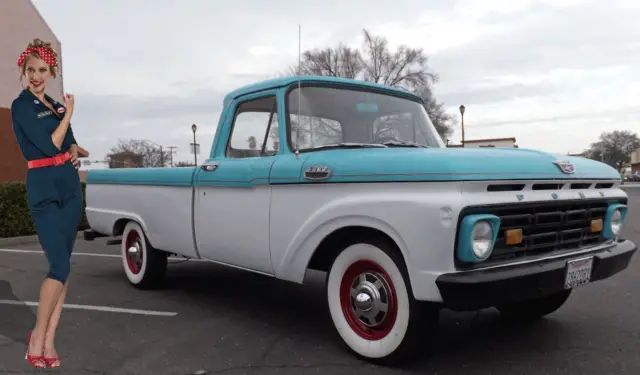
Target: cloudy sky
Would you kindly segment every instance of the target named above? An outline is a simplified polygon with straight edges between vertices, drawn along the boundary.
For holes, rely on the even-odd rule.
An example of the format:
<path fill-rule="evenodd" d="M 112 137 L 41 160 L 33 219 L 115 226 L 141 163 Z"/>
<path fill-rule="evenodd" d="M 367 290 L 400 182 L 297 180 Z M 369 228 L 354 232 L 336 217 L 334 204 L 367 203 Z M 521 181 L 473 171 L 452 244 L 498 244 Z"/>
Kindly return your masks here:
<path fill-rule="evenodd" d="M 254 81 L 273 77 L 297 61 L 298 23 L 302 24 L 302 48 L 309 49 L 342 43 L 360 46 L 363 27 L 388 39 L 392 48 L 400 44 L 423 48 L 429 56 L 429 68 L 441 77 L 435 88 L 436 95 L 459 120 L 458 105 L 465 104 L 466 139 L 515 136 L 520 147 L 539 149 L 556 153 L 580 152 L 602 132 L 626 129 L 640 132 L 640 25 L 640 0 L 394 0 L 334 0 L 318 2 L 283 0 L 33 0 L 62 43 L 66 91 L 76 94 L 74 129 L 77 138 L 92 154 L 91 159 L 102 159 L 119 138 L 143 138 L 167 146 L 178 146 L 174 160 L 190 160 L 191 123 L 199 123 L 198 140 L 207 155 L 226 91 Z M 459 143 L 461 135 L 458 123 L 451 141 Z"/>

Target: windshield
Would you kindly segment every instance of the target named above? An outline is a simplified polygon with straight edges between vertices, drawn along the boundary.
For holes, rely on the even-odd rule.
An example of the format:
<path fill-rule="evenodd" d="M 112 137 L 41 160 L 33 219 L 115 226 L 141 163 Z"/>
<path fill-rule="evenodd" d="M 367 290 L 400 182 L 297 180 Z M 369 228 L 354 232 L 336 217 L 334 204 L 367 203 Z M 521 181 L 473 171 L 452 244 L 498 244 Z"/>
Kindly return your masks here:
<path fill-rule="evenodd" d="M 303 86 L 300 91 L 297 87 L 289 92 L 287 97 L 288 135 L 291 146 L 300 151 L 336 146 L 341 147 L 363 147 L 375 145 L 379 147 L 427 147 L 441 148 L 445 146 L 422 105 L 412 100 L 375 92 L 341 88 L 312 86 Z M 302 104 L 298 109 L 299 96 Z M 300 119 L 297 118 L 300 110 Z"/>

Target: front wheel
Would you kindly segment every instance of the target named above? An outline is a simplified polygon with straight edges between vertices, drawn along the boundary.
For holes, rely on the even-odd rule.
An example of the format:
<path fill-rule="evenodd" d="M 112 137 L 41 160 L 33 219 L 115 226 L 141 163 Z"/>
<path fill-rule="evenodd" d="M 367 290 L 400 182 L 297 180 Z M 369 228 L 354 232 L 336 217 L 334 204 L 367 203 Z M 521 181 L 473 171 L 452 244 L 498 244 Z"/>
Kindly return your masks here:
<path fill-rule="evenodd" d="M 431 332 L 426 328 L 433 327 L 437 320 L 438 310 L 418 303 L 413 297 L 404 260 L 397 253 L 390 244 L 374 241 L 366 241 L 352 244 L 344 249 L 335 260 L 327 276 L 327 294 L 329 311 L 337 331 L 347 347 L 359 357 L 380 364 L 392 364 L 414 353 L 420 338 L 429 338 Z"/>
<path fill-rule="evenodd" d="M 164 282 L 167 270 L 167 253 L 153 248 L 146 237 L 142 228 L 137 222 L 129 221 L 126 225 L 123 232 L 121 246 L 121 254 L 123 262 L 124 271 L 129 282 L 136 287 L 142 289 L 149 289 L 158 287 Z"/>

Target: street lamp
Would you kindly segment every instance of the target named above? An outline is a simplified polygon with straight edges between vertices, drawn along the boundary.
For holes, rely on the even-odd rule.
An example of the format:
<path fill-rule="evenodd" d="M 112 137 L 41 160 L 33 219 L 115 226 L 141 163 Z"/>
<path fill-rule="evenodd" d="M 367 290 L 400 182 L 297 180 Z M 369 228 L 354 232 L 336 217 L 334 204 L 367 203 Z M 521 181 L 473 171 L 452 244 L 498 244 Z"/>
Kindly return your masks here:
<path fill-rule="evenodd" d="M 197 125 L 196 124 L 192 124 L 191 128 L 193 133 L 193 144 L 194 162 L 197 167 L 197 161 L 196 136 Z"/>
<path fill-rule="evenodd" d="M 462 146 L 464 147 L 465 138 L 464 121 L 464 117 L 465 107 L 464 105 L 460 105 L 459 109 L 461 114 L 461 120 L 462 138 Z"/>

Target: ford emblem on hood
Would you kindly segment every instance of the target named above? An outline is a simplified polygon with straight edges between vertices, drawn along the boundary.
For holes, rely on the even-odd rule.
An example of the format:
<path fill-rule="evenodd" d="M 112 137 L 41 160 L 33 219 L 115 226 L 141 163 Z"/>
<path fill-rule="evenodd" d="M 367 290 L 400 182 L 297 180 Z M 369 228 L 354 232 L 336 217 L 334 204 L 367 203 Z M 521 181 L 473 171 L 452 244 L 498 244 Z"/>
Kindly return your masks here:
<path fill-rule="evenodd" d="M 571 174 L 575 173 L 575 167 L 571 162 L 567 161 L 556 161 L 552 162 L 564 173 L 567 174 Z"/>

